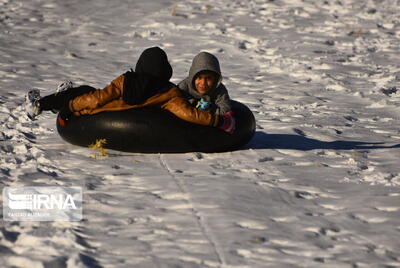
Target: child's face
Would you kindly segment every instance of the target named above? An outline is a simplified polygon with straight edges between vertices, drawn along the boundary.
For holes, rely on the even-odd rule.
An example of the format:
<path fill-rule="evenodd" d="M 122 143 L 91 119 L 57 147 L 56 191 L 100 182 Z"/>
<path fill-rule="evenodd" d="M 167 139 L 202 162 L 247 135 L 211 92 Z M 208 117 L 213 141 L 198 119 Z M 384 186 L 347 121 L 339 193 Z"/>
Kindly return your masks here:
<path fill-rule="evenodd" d="M 218 80 L 217 82 L 218 76 L 214 72 L 208 71 L 204 71 L 206 72 L 200 72 L 200 73 L 196 75 L 194 82 L 197 91 L 201 94 L 206 94 L 208 93 L 216 87 Z"/>

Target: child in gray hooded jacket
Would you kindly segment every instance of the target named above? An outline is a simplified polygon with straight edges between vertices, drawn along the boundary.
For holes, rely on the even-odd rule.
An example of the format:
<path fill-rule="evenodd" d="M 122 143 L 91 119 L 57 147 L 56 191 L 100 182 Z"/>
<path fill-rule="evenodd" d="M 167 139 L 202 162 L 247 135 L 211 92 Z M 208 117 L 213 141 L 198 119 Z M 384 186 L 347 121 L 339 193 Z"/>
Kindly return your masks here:
<path fill-rule="evenodd" d="M 227 89 L 222 83 L 222 76 L 218 59 L 213 55 L 207 52 L 201 52 L 194 58 L 189 71 L 189 76 L 179 83 L 178 86 L 181 90 L 189 103 L 199 109 L 206 110 L 220 115 L 232 123 L 225 127 L 232 128 L 227 131 L 233 133 L 235 129 L 235 120 L 233 116 L 233 112 L 231 110 L 230 98 Z"/>
<path fill-rule="evenodd" d="M 222 115 L 231 110 L 230 98 L 226 88 L 221 82 L 222 78 L 220 67 L 218 59 L 213 55 L 207 52 L 201 52 L 194 58 L 189 71 L 189 76 L 179 83 L 178 87 L 183 91 L 185 96 L 190 103 L 200 109 L 209 110 L 218 114 Z"/>

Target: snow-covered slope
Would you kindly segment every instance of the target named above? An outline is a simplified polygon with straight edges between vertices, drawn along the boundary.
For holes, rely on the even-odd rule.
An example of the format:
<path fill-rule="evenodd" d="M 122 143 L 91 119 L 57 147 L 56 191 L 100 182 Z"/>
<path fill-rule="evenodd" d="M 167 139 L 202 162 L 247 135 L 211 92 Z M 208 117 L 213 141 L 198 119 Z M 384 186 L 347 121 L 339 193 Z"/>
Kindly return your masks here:
<path fill-rule="evenodd" d="M 396 0 L 303 0 L 278 0 L 156 1 L 0 0 L 0 181 L 2 186 L 84 186 L 84 222 L 1 222 L 0 243 L 0 266 L 5 267 L 330 267 L 400 267 L 400 56 L 400 2 Z M 174 83 L 186 76 L 192 59 L 200 51 L 209 51 L 219 57 L 226 85 L 232 98 L 249 105 L 257 120 L 257 133 L 245 149 L 229 153 L 207 154 L 200 153 L 143 155 L 109 151 L 108 157 L 93 159 L 91 150 L 67 144 L 56 134 L 54 114 L 46 113 L 33 123 L 26 118 L 22 105 L 26 91 L 33 87 L 41 89 L 43 94 L 52 93 L 59 83 L 66 79 L 100 88 L 134 65 L 141 50 L 156 45 L 166 50 L 174 69 Z"/>

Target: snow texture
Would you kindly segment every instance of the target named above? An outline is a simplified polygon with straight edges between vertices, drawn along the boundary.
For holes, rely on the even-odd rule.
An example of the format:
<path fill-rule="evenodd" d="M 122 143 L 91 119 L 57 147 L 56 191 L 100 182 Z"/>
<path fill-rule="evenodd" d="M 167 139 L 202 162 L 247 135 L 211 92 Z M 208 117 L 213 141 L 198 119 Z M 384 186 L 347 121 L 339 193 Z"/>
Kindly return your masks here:
<path fill-rule="evenodd" d="M 84 190 L 84 220 L 80 222 L 0 222 L 0 267 L 6 267 L 235 267 L 400 267 L 400 55 L 400 0 L 245 0 L 191 0 L 178 2 L 167 0 L 150 1 L 0 0 L 0 152 L 0 181 L 2 186 L 82 186 Z M 192 58 L 200 51 L 213 52 L 220 60 L 225 83 L 232 98 L 248 105 L 257 119 L 256 135 L 243 150 L 225 153 L 133 154 L 109 151 L 107 157 L 91 158 L 92 150 L 67 144 L 56 134 L 54 113 L 44 113 L 35 122 L 27 119 L 22 105 L 28 88 L 40 88 L 43 94 L 53 93 L 60 82 L 68 79 L 77 84 L 87 84 L 101 88 L 134 65 L 141 51 L 156 44 L 166 50 L 174 70 L 173 81 L 177 83 L 187 75 Z"/>

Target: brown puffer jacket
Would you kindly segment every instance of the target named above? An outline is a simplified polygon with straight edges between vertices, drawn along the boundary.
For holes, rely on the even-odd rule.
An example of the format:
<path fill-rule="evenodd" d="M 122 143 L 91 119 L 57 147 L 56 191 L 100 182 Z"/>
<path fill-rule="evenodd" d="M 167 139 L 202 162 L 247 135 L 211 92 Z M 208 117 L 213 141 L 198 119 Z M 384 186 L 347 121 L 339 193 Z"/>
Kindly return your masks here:
<path fill-rule="evenodd" d="M 83 115 L 94 114 L 105 111 L 116 111 L 144 107 L 153 107 L 166 110 L 178 117 L 189 122 L 209 126 L 217 126 L 219 117 L 216 115 L 203 110 L 199 110 L 190 106 L 188 102 L 184 99 L 182 94 L 178 88 L 171 83 L 171 87 L 164 90 L 156 94 L 149 98 L 143 103 L 136 105 L 127 105 L 122 98 L 124 86 L 124 75 L 121 75 L 111 82 L 111 84 L 104 88 L 77 97 L 69 102 L 69 109 L 76 115 Z"/>

